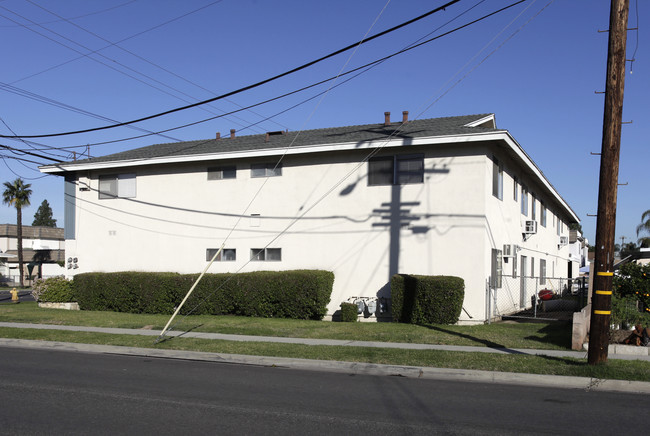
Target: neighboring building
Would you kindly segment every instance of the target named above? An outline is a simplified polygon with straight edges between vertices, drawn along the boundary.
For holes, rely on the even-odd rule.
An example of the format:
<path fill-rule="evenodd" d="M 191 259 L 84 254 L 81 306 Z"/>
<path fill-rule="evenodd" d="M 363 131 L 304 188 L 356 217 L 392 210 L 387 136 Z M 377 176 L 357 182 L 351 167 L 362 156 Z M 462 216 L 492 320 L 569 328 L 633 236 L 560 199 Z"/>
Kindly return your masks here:
<path fill-rule="evenodd" d="M 645 265 L 650 264 L 650 248 L 640 248 L 639 251 L 638 255 L 636 257 L 636 262 L 640 265 Z"/>
<path fill-rule="evenodd" d="M 501 276 L 567 277 L 578 274 L 579 261 L 570 257 L 567 224 L 579 219 L 509 132 L 497 128 L 492 114 L 408 121 L 406 111 L 401 122 L 391 122 L 387 112 L 384 123 L 293 132 L 271 132 L 259 135 L 224 138 L 154 145 L 113 155 L 41 167 L 41 172 L 65 176 L 65 223 L 66 257 L 78 260 L 67 273 L 126 270 L 200 272 L 225 239 L 225 249 L 208 271 L 213 273 L 264 270 L 319 269 L 334 271 L 335 279 L 329 315 L 338 310 L 340 303 L 353 297 L 390 298 L 389 278 L 396 273 L 460 276 L 466 283 L 462 322 L 483 322 L 488 316 L 488 286 L 499 287 Z M 524 291 L 511 310 L 531 304 Z"/>
<path fill-rule="evenodd" d="M 30 278 L 47 277 L 65 274 L 65 269 L 58 264 L 64 262 L 65 250 L 64 228 L 59 228 L 32 226 L 22 226 L 23 240 L 23 255 L 25 283 L 29 283 Z M 18 261 L 17 224 L 1 224 L 0 229 L 0 285 L 14 286 L 19 284 Z"/>
<path fill-rule="evenodd" d="M 626 257 L 620 260 L 614 265 L 616 270 L 623 265 L 630 262 L 633 262 L 639 265 L 645 265 L 650 263 L 650 248 L 639 248 L 639 250 L 630 254 Z"/>
<path fill-rule="evenodd" d="M 569 233 L 568 242 L 570 246 L 569 249 L 569 256 L 572 261 L 578 262 L 579 267 L 582 268 L 589 265 L 589 256 L 588 252 L 589 246 L 588 240 L 584 238 L 580 231 L 576 230 L 570 230 Z"/>

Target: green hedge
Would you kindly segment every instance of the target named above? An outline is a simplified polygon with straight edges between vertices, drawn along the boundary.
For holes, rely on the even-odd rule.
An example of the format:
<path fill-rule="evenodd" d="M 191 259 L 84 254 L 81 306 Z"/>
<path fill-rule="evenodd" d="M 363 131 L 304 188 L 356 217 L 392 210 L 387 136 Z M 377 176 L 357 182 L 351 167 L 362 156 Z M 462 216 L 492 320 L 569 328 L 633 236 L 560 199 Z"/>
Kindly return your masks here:
<path fill-rule="evenodd" d="M 230 314 L 247 316 L 304 319 L 322 319 L 326 312 L 331 295 L 334 276 L 332 272 L 315 270 L 294 270 L 277 272 L 265 271 L 237 274 L 205 274 L 182 309 L 181 313 L 221 315 Z M 86 273 L 76 275 L 74 279 L 75 294 L 81 310 L 103 310 L 134 313 L 156 313 L 171 314 L 192 286 L 199 275 L 183 275 L 174 273 L 124 272 L 110 273 Z"/>
<path fill-rule="evenodd" d="M 341 310 L 341 322 L 356 322 L 358 319 L 358 308 L 356 304 L 345 302 L 340 304 Z"/>
<path fill-rule="evenodd" d="M 458 277 L 450 276 L 428 276 L 397 274 L 391 278 L 392 317 L 394 321 L 399 322 L 417 324 L 453 324 L 457 322 L 461 313 L 464 296 L 464 280 Z"/>

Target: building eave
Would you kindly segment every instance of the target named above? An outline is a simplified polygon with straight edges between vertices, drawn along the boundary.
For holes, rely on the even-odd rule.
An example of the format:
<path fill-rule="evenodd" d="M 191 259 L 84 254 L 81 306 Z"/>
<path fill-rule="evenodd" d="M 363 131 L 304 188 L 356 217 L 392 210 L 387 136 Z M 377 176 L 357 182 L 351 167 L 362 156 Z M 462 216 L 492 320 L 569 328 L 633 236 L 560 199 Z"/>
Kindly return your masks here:
<path fill-rule="evenodd" d="M 462 143 L 474 141 L 487 141 L 494 140 L 495 132 L 474 132 L 460 135 L 446 135 L 412 138 L 397 138 L 374 141 L 338 143 L 272 148 L 256 150 L 230 151 L 167 157 L 157 157 L 89 163 L 89 162 L 53 164 L 39 167 L 41 172 L 50 174 L 61 175 L 67 172 L 72 172 L 94 170 L 117 169 L 127 167 L 185 163 L 194 162 L 256 158 L 286 155 L 295 155 L 330 152 L 400 147 L 404 146 L 435 145 L 449 143 Z M 505 131 L 495 133 L 499 134 Z"/>
<path fill-rule="evenodd" d="M 39 168 L 41 172 L 49 174 L 63 175 L 80 171 L 99 170 L 110 170 L 143 166 L 190 163 L 194 162 L 221 161 L 291 155 L 303 155 L 317 153 L 353 151 L 381 148 L 389 149 L 398 147 L 411 146 L 454 144 L 495 141 L 507 145 L 508 150 L 523 164 L 528 172 L 534 175 L 573 221 L 580 222 L 576 214 L 547 179 L 542 172 L 514 138 L 506 129 L 486 132 L 475 132 L 463 134 L 428 136 L 413 138 L 397 138 L 359 142 L 330 143 L 287 147 L 269 148 L 254 150 L 224 151 L 210 153 L 165 157 L 156 157 L 98 162 L 75 162 L 47 165 Z M 495 121 L 492 115 L 472 122 L 480 124 Z"/>

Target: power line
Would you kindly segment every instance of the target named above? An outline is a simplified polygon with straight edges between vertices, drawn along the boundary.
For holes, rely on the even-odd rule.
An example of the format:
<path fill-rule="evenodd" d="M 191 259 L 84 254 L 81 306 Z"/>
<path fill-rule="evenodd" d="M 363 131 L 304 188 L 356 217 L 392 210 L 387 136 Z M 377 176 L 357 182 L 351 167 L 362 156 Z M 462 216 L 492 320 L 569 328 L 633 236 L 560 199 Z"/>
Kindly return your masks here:
<path fill-rule="evenodd" d="M 1 144 L 0 143 L 0 148 L 3 148 L 13 152 L 17 152 L 45 159 L 59 163 L 60 163 L 64 162 L 62 160 L 42 155 L 24 150 L 19 149 Z"/>
<path fill-rule="evenodd" d="M 97 11 L 80 15 L 73 17 L 67 19 L 69 20 L 73 20 L 99 14 L 120 8 L 129 4 L 136 2 L 138 0 L 129 0 L 127 2 L 107 8 Z M 63 20 L 53 20 L 51 21 L 47 21 L 42 23 L 34 24 L 37 25 L 50 24 L 62 21 Z M 15 26 L 3 25 L 1 27 L 20 27 L 19 25 Z"/>
<path fill-rule="evenodd" d="M 109 40 L 96 33 L 70 21 L 50 10 L 30 0 L 25 0 L 48 13 L 60 18 L 69 24 L 99 39 L 112 45 L 126 53 L 131 55 L 170 74 L 196 86 L 195 84 L 179 75 L 172 72 L 117 44 L 114 44 Z M 199 101 L 199 99 L 168 84 L 154 78 L 113 59 L 107 57 L 99 53 L 94 53 L 106 59 L 114 62 L 126 69 L 142 76 L 153 82 L 157 83 L 187 97 L 193 101 Z M 187 103 L 191 100 L 185 99 L 154 87 L 164 93 Z M 201 106 L 201 109 L 213 114 L 215 113 Z M 90 51 L 90 48 L 75 42 L 78 45 Z M 226 111 L 211 105 L 210 106 L 222 112 Z M 235 117 L 246 123 L 249 121 L 239 117 Z M 231 121 L 238 125 L 242 125 L 235 121 Z M 90 59 L 97 60 L 89 56 Z"/>
<path fill-rule="evenodd" d="M 146 33 L 164 26 L 178 20 L 207 8 L 224 0 L 217 0 L 208 4 L 176 17 L 147 29 L 126 37 L 116 42 L 109 45 L 82 55 L 46 69 L 28 76 L 24 77 L 13 82 L 10 84 L 14 84 L 32 77 L 34 77 L 82 58 L 98 52 Z M 20 27 L 27 27 L 19 23 L 18 23 Z"/>
<path fill-rule="evenodd" d="M 3 158 L 12 159 L 19 161 L 22 161 L 32 163 L 38 165 L 43 165 L 43 163 L 42 162 L 38 162 L 20 157 L 15 156 L 3 155 L 2 156 Z M 1 144 L 0 147 L 2 147 Z"/>
<path fill-rule="evenodd" d="M 412 44 L 403 49 L 350 70 L 339 75 L 338 77 L 344 76 L 358 72 L 358 73 L 342 82 L 333 86 L 332 89 L 340 86 L 357 77 L 375 66 L 384 62 L 387 60 L 412 50 L 463 29 L 529 0 L 520 0 L 495 11 L 436 36 L 420 42 L 416 44 Z M 158 131 L 154 133 L 125 138 L 101 142 L 82 145 L 67 146 L 67 148 L 78 148 L 97 145 L 103 145 L 131 140 L 138 139 L 155 134 L 164 133 L 188 127 L 216 119 L 223 116 L 272 102 L 334 80 L 337 76 L 331 77 L 275 97 L 229 112 L 225 114 L 203 119 L 182 125 Z M 269 117 L 274 117 L 287 111 L 297 107 L 321 95 L 327 91 L 323 91 Z M 262 120 L 257 123 L 259 123 L 267 120 Z"/>
<path fill-rule="evenodd" d="M 34 171 L 38 171 L 29 167 L 21 161 L 24 160 L 19 158 L 0 154 L 0 158 L 11 173 L 20 178 L 28 180 L 36 180 L 41 179 L 47 176 L 51 176 L 51 174 L 45 174 L 41 176 L 37 177 L 29 177 L 19 174 L 11 168 L 11 166 L 7 163 L 6 159 L 13 159 L 15 160 L 26 168 Z M 36 162 L 28 161 L 34 163 Z"/>
<path fill-rule="evenodd" d="M 441 11 L 461 0 L 452 0 L 445 4 L 417 17 L 412 19 L 360 41 L 354 43 L 314 60 L 300 66 L 263 80 L 209 99 L 195 103 L 129 121 L 106 126 L 91 128 L 74 131 L 37 135 L 21 135 L 22 138 L 35 138 L 64 136 L 110 129 L 140 122 L 156 118 L 173 113 L 185 110 L 199 106 L 232 96 L 257 87 L 307 68 L 311 66 L 363 44 L 371 41 Z M 0 137 L 10 138 L 15 136 L 0 135 Z"/>
<path fill-rule="evenodd" d="M 0 89 L 5 91 L 53 106 L 83 115 L 106 121 L 119 122 L 111 118 L 88 111 L 84 109 L 61 102 L 42 95 L 31 92 L 6 83 L 0 82 Z M 158 135 L 164 138 L 174 141 L 181 141 L 180 139 L 158 133 L 136 126 L 128 125 L 127 127 L 133 130 L 150 133 L 152 135 Z M 15 135 L 13 136 L 7 136 L 8 139 L 22 139 L 21 135 Z M 73 147 L 60 147 L 61 150 L 66 150 Z"/>
<path fill-rule="evenodd" d="M 130 78 L 154 89 L 165 94 L 178 99 L 187 103 L 189 101 L 158 87 L 150 83 L 111 65 L 88 55 L 89 59 Z M 179 93 L 184 94 L 182 91 L 179 91 L 147 75 L 125 65 L 117 60 L 110 58 L 98 52 L 97 55 L 107 60 L 120 66 L 125 69 L 142 76 L 152 82 L 155 82 L 167 87 Z M 80 54 L 84 53 L 62 42 L 48 36 L 29 27 L 25 28 L 66 48 Z M 82 48 L 90 52 L 91 49 L 57 32 L 42 26 L 37 26 L 57 36 L 77 45 Z M 0 8 L 10 12 L 25 20 L 33 23 L 33 21 L 19 14 L 4 7 L 0 6 Z M 16 21 L 3 15 L 0 15 L 5 18 L 14 22 Z M 203 110 L 210 111 L 202 107 Z"/>
<path fill-rule="evenodd" d="M 112 43 L 111 41 L 92 31 L 73 22 L 38 4 L 31 0 L 25 0 L 30 3 L 47 12 L 61 19 L 71 25 L 125 52 L 136 58 L 196 87 L 208 92 L 211 94 L 216 96 L 217 94 L 206 88 L 149 60 L 123 47 L 116 43 Z M 140 74 L 177 92 L 190 98 L 195 101 L 198 101 L 199 99 L 191 95 L 169 85 L 141 73 Z M 246 120 L 239 117 L 234 117 L 246 123 L 250 123 Z M 216 109 L 224 112 L 224 111 L 216 107 L 212 106 Z M 227 99 L 232 104 L 237 104 L 232 101 Z M 260 117 L 262 117 L 260 114 L 254 114 Z M 235 124 L 242 125 L 235 122 Z M 132 72 L 133 70 L 129 68 Z M 276 123 L 282 127 L 280 124 Z"/>
<path fill-rule="evenodd" d="M 32 149 L 36 149 L 35 148 L 32 144 L 36 144 L 45 147 L 50 150 L 59 150 L 55 147 L 43 144 L 36 143 L 22 139 L 18 140 L 23 143 Z M 1 116 L 0 120 L 11 133 L 15 135 L 15 133 L 13 130 Z M 51 155 L 59 157 L 65 157 L 55 153 L 49 152 L 47 153 Z"/>

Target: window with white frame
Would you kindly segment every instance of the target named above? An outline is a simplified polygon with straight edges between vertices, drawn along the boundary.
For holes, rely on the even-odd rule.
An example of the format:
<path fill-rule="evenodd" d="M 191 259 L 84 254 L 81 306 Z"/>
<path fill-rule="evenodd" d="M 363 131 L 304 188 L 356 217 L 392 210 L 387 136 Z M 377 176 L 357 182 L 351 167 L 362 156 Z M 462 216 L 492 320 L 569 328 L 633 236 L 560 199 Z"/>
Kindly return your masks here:
<path fill-rule="evenodd" d="M 99 199 L 128 198 L 136 198 L 136 174 L 120 174 L 118 175 L 107 175 L 99 176 Z"/>
<path fill-rule="evenodd" d="M 528 216 L 528 190 L 526 186 L 522 184 L 521 187 L 521 214 Z"/>
<path fill-rule="evenodd" d="M 558 217 L 557 224 L 557 235 L 560 236 L 561 236 L 563 229 L 563 224 L 562 220 Z"/>
<path fill-rule="evenodd" d="M 401 155 L 371 158 L 368 162 L 368 186 L 388 185 L 399 184 L 397 185 L 423 183 L 424 165 L 424 154 L 416 155 Z"/>
<path fill-rule="evenodd" d="M 546 206 L 542 203 L 540 201 L 540 218 L 541 218 L 540 222 L 543 227 L 546 227 L 547 221 L 547 210 Z"/>
<path fill-rule="evenodd" d="M 513 198 L 516 203 L 518 200 L 518 195 L 519 185 L 518 180 L 516 176 L 513 176 Z"/>
<path fill-rule="evenodd" d="M 535 194 L 531 194 L 531 218 L 532 220 L 536 220 L 537 218 L 537 214 L 536 199 L 534 195 Z"/>
<path fill-rule="evenodd" d="M 281 248 L 253 248 L 250 252 L 251 257 L 251 261 L 281 261 Z"/>
<path fill-rule="evenodd" d="M 540 285 L 544 285 L 546 281 L 546 260 L 544 259 L 540 259 L 540 282 L 539 280 Z"/>
<path fill-rule="evenodd" d="M 236 249 L 230 248 L 225 248 L 219 253 L 219 249 L 212 248 L 208 248 L 206 251 L 206 261 L 211 261 L 213 257 L 217 254 L 215 261 L 236 261 Z"/>
<path fill-rule="evenodd" d="M 503 167 L 495 157 L 493 157 L 493 195 L 500 200 L 503 200 Z"/>
<path fill-rule="evenodd" d="M 264 163 L 260 164 L 251 164 L 251 177 L 255 178 L 266 177 L 274 177 L 282 175 L 282 163 Z"/>
<path fill-rule="evenodd" d="M 233 166 L 229 166 L 209 167 L 207 170 L 207 174 L 208 180 L 213 180 L 236 179 L 236 166 L 232 165 Z"/>

